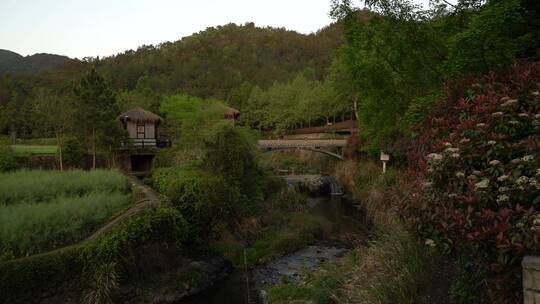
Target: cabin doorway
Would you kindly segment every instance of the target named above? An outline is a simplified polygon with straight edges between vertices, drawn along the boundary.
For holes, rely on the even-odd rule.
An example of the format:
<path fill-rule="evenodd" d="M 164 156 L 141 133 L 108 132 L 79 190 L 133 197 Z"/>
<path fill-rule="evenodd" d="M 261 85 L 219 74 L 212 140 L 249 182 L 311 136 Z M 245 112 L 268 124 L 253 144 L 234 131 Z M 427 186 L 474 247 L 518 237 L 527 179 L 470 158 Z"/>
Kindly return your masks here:
<path fill-rule="evenodd" d="M 131 170 L 134 175 L 140 176 L 144 176 L 149 174 L 151 170 L 152 166 L 152 162 L 154 158 L 154 155 L 131 155 Z"/>

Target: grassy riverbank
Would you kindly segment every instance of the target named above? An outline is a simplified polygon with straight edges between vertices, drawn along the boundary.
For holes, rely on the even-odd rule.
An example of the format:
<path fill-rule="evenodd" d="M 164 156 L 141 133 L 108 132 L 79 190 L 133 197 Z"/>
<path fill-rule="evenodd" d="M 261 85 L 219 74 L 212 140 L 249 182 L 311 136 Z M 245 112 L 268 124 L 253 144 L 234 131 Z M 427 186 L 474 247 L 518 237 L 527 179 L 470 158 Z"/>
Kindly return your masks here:
<path fill-rule="evenodd" d="M 244 249 L 245 251 L 246 262 L 248 267 L 263 264 L 288 253 L 293 252 L 317 241 L 322 238 L 325 219 L 320 217 L 303 212 L 285 212 L 282 210 L 275 210 L 263 218 L 255 219 L 251 219 L 258 222 L 255 229 L 251 231 L 251 235 L 249 236 L 227 231 L 212 245 L 213 249 L 221 254 L 228 260 L 232 262 L 235 267 L 240 269 L 246 266 L 244 263 Z"/>
<path fill-rule="evenodd" d="M 372 223 L 372 235 L 368 246 L 358 246 L 337 262 L 328 264 L 317 271 L 307 276 L 307 280 L 302 284 L 286 284 L 267 287 L 269 303 L 289 303 L 293 301 L 311 301 L 315 303 L 415 303 L 422 286 L 427 279 L 431 264 L 430 248 L 417 241 L 409 232 L 399 217 L 398 201 L 406 198 L 406 194 L 399 187 L 399 181 L 402 177 L 399 171 L 389 170 L 386 175 L 381 175 L 380 170 L 375 164 L 346 162 L 335 169 L 343 174 L 336 174 L 342 184 L 348 187 L 353 194 L 356 203 L 364 209 Z"/>

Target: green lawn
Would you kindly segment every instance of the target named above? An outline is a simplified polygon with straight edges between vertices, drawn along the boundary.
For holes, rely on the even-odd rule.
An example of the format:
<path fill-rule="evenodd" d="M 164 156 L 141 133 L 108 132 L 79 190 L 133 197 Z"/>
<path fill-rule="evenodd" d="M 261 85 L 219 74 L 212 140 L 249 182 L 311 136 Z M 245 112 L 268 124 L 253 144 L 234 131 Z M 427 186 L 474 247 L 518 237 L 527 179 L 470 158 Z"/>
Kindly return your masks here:
<path fill-rule="evenodd" d="M 55 145 L 28 145 L 16 144 L 18 145 L 13 145 L 11 146 L 15 153 L 19 155 L 48 155 L 55 154 L 57 150 L 57 146 Z"/>

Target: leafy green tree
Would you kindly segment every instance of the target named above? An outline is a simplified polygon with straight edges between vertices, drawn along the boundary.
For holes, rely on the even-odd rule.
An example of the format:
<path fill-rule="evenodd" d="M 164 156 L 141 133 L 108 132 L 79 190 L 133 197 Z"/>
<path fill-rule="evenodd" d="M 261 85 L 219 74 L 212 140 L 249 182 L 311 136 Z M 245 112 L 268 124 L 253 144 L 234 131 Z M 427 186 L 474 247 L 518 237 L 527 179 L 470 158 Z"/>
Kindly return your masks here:
<path fill-rule="evenodd" d="M 218 132 L 213 140 L 207 142 L 206 147 L 206 152 L 203 163 L 209 172 L 223 177 L 228 184 L 238 189 L 240 193 L 244 196 L 246 202 L 254 202 L 262 200 L 263 171 L 258 165 L 254 152 L 254 146 L 247 136 L 241 132 L 237 128 L 229 127 Z"/>
<path fill-rule="evenodd" d="M 178 150 L 178 157 L 182 156 L 186 158 L 197 158 L 198 151 L 204 147 L 204 142 L 213 136 L 225 126 L 232 123 L 224 119 L 224 115 L 226 108 L 222 102 L 214 99 L 204 99 L 183 94 L 176 94 L 164 98 L 160 110 L 166 117 L 174 138 L 172 147 Z"/>
<path fill-rule="evenodd" d="M 75 89 L 75 94 L 78 98 L 77 109 L 77 118 L 80 125 L 83 129 L 84 134 L 88 134 L 93 157 L 92 168 L 96 169 L 96 145 L 100 145 L 111 148 L 116 142 L 120 136 L 120 131 L 115 121 L 118 111 L 114 93 L 113 92 L 103 77 L 98 74 L 95 69 L 91 69 L 81 80 L 79 84 Z"/>
<path fill-rule="evenodd" d="M 57 142 L 58 150 L 59 167 L 62 172 L 64 168 L 64 161 L 63 154 L 66 137 L 73 133 L 76 124 L 75 115 L 76 111 L 75 100 L 65 95 L 58 95 L 44 89 L 40 89 L 37 93 L 36 99 L 34 101 L 34 109 L 37 117 L 40 117 L 44 127 L 51 129 Z"/>
<path fill-rule="evenodd" d="M 311 126 L 311 122 L 329 123 L 346 112 L 350 111 L 352 105 L 349 100 L 339 98 L 330 81 L 321 81 L 314 79 L 313 75 L 309 70 L 305 70 L 297 75 L 292 81 L 281 83 L 275 82 L 268 90 L 264 91 L 257 87 L 253 89 L 247 104 L 241 116 L 241 120 L 248 125 L 262 129 L 273 129 L 277 135 L 281 135 L 294 128 L 298 127 Z"/>
<path fill-rule="evenodd" d="M 536 57 L 540 44 L 540 7 L 534 1 L 522 0 L 490 0 L 484 5 L 478 13 L 471 15 L 463 30 L 452 36 L 448 41 L 449 49 L 449 55 L 446 65 L 449 74 L 459 76 L 474 72 L 478 74 L 501 69 L 512 63 L 518 58 Z"/>

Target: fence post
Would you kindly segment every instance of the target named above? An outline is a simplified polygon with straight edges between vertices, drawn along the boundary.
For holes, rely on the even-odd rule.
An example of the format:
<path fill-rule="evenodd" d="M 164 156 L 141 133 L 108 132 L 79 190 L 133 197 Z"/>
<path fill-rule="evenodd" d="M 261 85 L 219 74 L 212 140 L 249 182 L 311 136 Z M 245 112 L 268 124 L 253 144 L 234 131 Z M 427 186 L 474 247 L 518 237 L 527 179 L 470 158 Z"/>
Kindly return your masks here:
<path fill-rule="evenodd" d="M 522 262 L 523 276 L 523 290 L 524 304 L 540 304 L 540 257 L 536 256 L 525 256 Z"/>

